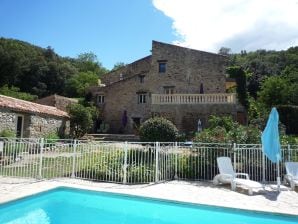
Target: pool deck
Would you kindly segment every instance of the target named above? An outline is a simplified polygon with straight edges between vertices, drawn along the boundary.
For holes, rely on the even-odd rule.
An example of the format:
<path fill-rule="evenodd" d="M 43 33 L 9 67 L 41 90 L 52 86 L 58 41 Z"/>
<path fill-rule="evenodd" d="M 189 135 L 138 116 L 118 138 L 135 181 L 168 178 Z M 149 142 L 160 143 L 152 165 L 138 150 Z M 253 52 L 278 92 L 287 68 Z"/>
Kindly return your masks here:
<path fill-rule="evenodd" d="M 37 180 L 33 179 L 7 178 L 0 176 L 0 203 L 6 202 L 30 195 L 36 193 L 63 186 L 99 191 L 119 193 L 156 198 L 195 203 L 220 206 L 243 209 L 278 213 L 287 214 L 298 215 L 298 193 L 296 187 L 296 191 L 291 191 L 288 187 L 282 186 L 281 191 L 277 192 L 272 186 L 266 186 L 265 190 L 254 191 L 253 195 L 249 196 L 246 190 L 238 189 L 234 192 L 230 190 L 229 186 L 215 186 L 211 183 L 201 182 L 172 181 L 158 184 L 134 185 L 125 185 L 109 183 L 102 183 L 72 179 Z"/>

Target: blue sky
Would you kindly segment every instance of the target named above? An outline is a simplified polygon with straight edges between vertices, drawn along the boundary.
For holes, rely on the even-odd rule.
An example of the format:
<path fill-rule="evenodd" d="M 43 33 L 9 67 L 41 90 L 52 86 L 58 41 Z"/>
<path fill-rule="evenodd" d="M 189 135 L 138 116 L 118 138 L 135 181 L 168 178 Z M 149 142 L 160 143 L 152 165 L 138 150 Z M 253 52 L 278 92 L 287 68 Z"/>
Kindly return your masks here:
<path fill-rule="evenodd" d="M 150 54 L 152 39 L 170 43 L 176 38 L 171 27 L 172 23 L 171 19 L 155 8 L 150 0 L 48 0 L 0 0 L 0 37 L 20 39 L 42 47 L 52 46 L 59 55 L 66 56 L 75 57 L 80 53 L 92 51 L 97 55 L 100 62 L 106 67 L 111 69 L 116 62 L 122 62 L 129 63 Z"/>
<path fill-rule="evenodd" d="M 97 56 L 100 62 L 107 68 L 111 69 L 115 63 L 120 62 L 129 63 L 141 58 L 150 54 L 152 40 L 157 40 L 162 42 L 173 43 L 178 45 L 217 53 L 221 47 L 231 48 L 232 52 L 236 53 L 242 50 L 250 51 L 259 49 L 276 50 L 286 49 L 292 46 L 298 46 L 298 0 L 214 0 L 210 1 L 204 0 L 0 0 L 0 37 L 20 39 L 42 47 L 52 46 L 59 55 L 74 57 L 81 53 L 93 51 Z"/>

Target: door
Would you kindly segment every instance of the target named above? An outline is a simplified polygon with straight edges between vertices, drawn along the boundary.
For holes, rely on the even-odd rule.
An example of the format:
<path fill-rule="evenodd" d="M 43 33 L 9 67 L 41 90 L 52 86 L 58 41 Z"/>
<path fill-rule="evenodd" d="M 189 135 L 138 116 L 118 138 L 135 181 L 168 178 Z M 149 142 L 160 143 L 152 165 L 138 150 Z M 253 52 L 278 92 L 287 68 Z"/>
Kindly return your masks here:
<path fill-rule="evenodd" d="M 24 117 L 20 115 L 18 115 L 17 118 L 16 133 L 16 137 L 18 138 L 22 138 L 23 136 Z"/>

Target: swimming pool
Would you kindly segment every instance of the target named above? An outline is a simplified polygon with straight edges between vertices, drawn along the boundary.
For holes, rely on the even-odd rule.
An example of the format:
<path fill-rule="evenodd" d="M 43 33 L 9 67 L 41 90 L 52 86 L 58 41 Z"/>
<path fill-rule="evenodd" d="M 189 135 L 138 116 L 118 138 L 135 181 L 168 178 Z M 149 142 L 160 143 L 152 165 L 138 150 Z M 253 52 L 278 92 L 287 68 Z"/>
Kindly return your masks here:
<path fill-rule="evenodd" d="M 210 223 L 229 224 L 248 224 L 252 223 L 257 224 L 279 224 L 298 223 L 298 216 L 294 216 L 276 215 L 268 213 L 253 212 L 240 210 L 209 206 L 189 204 L 190 203 L 179 203 L 167 201 L 109 193 L 98 192 L 68 188 L 59 188 L 18 200 L 0 205 L 0 224 L 22 224 L 26 223 L 35 224 L 74 224 L 78 223 L 83 224 L 101 223 L 108 224 L 171 224 L 195 224 L 202 223 L 206 224 Z"/>

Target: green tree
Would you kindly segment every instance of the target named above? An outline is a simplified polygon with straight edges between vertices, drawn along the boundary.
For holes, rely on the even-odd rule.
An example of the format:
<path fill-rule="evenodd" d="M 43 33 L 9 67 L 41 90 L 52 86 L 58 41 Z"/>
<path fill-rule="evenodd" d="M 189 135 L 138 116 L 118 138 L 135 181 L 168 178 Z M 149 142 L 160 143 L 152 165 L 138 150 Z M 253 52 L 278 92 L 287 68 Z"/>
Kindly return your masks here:
<path fill-rule="evenodd" d="M 246 73 L 241 67 L 237 66 L 231 66 L 233 67 L 228 67 L 226 70 L 230 77 L 235 79 L 236 81 L 237 86 L 236 87 L 237 97 L 240 103 L 246 108 L 248 108 L 248 95 L 246 83 L 247 79 L 247 75 Z"/>
<path fill-rule="evenodd" d="M 108 72 L 108 70 L 104 68 L 100 62 L 98 61 L 97 57 L 94 53 L 90 52 L 86 52 L 88 53 L 83 53 L 79 55 L 76 61 L 76 66 L 80 72 L 91 72 L 95 74 L 99 77 L 104 74 Z"/>
<path fill-rule="evenodd" d="M 126 64 L 122 62 L 117 62 L 116 64 L 115 62 L 113 69 L 112 67 L 112 71 L 118 70 L 119 69 L 125 66 L 126 66 Z"/>
<path fill-rule="evenodd" d="M 219 54 L 228 56 L 229 55 L 231 54 L 231 49 L 226 47 L 221 47 L 218 52 Z"/>
<path fill-rule="evenodd" d="M 92 113 L 91 109 L 82 105 L 78 104 L 71 104 L 69 108 L 70 122 L 70 134 L 72 137 L 79 138 L 83 136 L 92 128 L 93 122 L 92 117 Z"/>
<path fill-rule="evenodd" d="M 288 80 L 278 76 L 273 76 L 275 77 L 270 77 L 266 79 L 261 87 L 261 91 L 259 93 L 259 99 L 267 108 L 271 108 L 273 106 L 280 105 L 284 105 L 289 103 L 291 95 L 291 87 L 290 89 L 291 84 L 288 81 Z"/>
<path fill-rule="evenodd" d="M 93 86 L 98 84 L 98 76 L 94 73 L 90 71 L 86 72 L 80 72 L 68 80 L 66 84 L 66 91 L 68 95 L 68 96 L 75 97 L 83 97 L 85 96 L 85 92 L 88 87 Z"/>
<path fill-rule="evenodd" d="M 9 86 L 5 85 L 0 88 L 0 94 L 16 98 L 29 101 L 32 101 L 38 98 L 36 97 L 38 96 L 23 92 L 20 92 L 20 89 L 17 87 L 11 86 L 13 87 L 7 87 Z"/>

